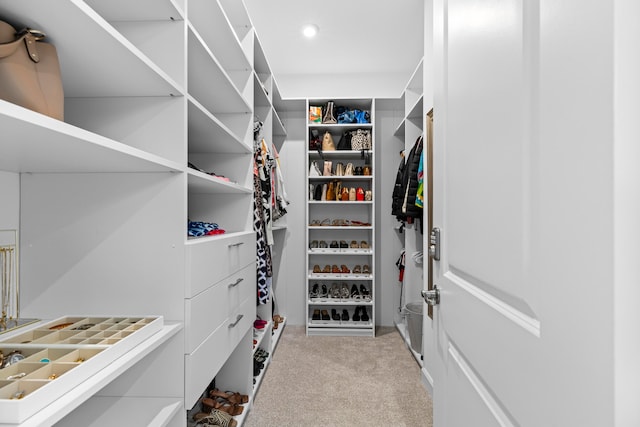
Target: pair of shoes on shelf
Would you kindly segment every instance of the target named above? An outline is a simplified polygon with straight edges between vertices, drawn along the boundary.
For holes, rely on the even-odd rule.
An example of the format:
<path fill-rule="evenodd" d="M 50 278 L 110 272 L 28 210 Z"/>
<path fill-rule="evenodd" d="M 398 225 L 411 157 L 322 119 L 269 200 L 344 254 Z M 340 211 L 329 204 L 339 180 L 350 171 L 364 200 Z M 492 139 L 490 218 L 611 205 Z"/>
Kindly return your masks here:
<path fill-rule="evenodd" d="M 320 298 L 326 298 L 329 296 L 329 292 L 327 286 L 324 284 L 322 284 L 319 288 L 318 294 L 317 297 Z"/>
<path fill-rule="evenodd" d="M 370 248 L 369 244 L 365 241 L 361 241 L 360 243 L 356 242 L 358 241 L 352 240 L 350 244 L 350 248 L 357 249 L 368 249 Z"/>
<path fill-rule="evenodd" d="M 259 318 L 254 321 L 254 328 L 259 329 L 264 329 L 268 322 Z"/>
<path fill-rule="evenodd" d="M 360 285 L 360 289 L 358 290 L 357 284 L 353 284 L 351 288 L 351 292 L 350 294 L 351 298 L 356 299 L 362 299 L 366 301 L 370 301 L 371 299 L 371 295 L 369 290 L 362 284 Z"/>
<path fill-rule="evenodd" d="M 312 299 L 318 298 L 320 295 L 320 288 L 318 284 L 319 283 L 314 283 L 309 293 L 309 298 Z"/>
<path fill-rule="evenodd" d="M 348 321 L 349 319 L 349 314 L 347 310 L 345 309 L 342 310 L 342 314 L 340 315 L 336 309 L 331 309 L 331 319 L 334 321 Z M 322 319 L 325 320 L 329 320 L 327 319 Z"/>
<path fill-rule="evenodd" d="M 222 427 L 237 427 L 237 421 L 232 418 L 233 417 L 226 412 L 214 409 L 208 413 L 198 413 L 193 416 L 194 421 L 196 421 L 196 426 L 209 427 L 215 426 Z"/>
<path fill-rule="evenodd" d="M 231 416 L 236 416 L 242 414 L 244 408 L 241 404 L 237 404 L 229 402 L 221 398 L 212 398 L 206 397 L 201 400 L 202 408 L 205 413 L 210 413 L 216 410 L 224 412 Z"/>
<path fill-rule="evenodd" d="M 265 363 L 269 355 L 269 353 L 261 348 L 258 348 L 255 352 L 253 357 L 254 369 L 253 375 L 254 377 L 258 376 L 265 366 Z"/>
<path fill-rule="evenodd" d="M 258 361 L 259 362 L 264 362 L 268 358 L 269 354 L 268 352 L 261 348 L 259 348 L 255 351 L 254 356 L 254 360 Z"/>
<path fill-rule="evenodd" d="M 279 324 L 283 323 L 284 322 L 284 318 L 281 316 L 277 314 L 274 314 L 272 318 L 274 323 L 273 330 L 278 329 Z"/>
<path fill-rule="evenodd" d="M 322 320 L 327 321 L 325 320 L 330 320 L 330 317 L 328 311 L 324 309 L 320 310 L 321 309 L 315 309 L 312 315 L 312 320 Z"/>
<path fill-rule="evenodd" d="M 354 274 L 371 274 L 370 268 L 368 264 L 367 266 L 366 264 L 362 267 L 359 265 L 354 266 L 353 271 Z"/>
<path fill-rule="evenodd" d="M 310 228 L 311 227 L 328 226 L 332 224 L 331 219 L 327 218 L 326 218 L 322 220 L 311 220 L 311 222 L 309 224 Z"/>
<path fill-rule="evenodd" d="M 331 268 L 331 273 L 334 274 L 346 274 L 350 273 L 350 272 L 349 268 L 345 265 L 344 264 L 339 267 L 336 265 L 332 265 Z M 324 269 L 323 272 L 325 272 Z M 326 271 L 326 266 L 325 269 Z"/>
<path fill-rule="evenodd" d="M 352 317 L 354 321 L 359 321 L 368 322 L 370 319 L 365 306 L 357 306 Z"/>

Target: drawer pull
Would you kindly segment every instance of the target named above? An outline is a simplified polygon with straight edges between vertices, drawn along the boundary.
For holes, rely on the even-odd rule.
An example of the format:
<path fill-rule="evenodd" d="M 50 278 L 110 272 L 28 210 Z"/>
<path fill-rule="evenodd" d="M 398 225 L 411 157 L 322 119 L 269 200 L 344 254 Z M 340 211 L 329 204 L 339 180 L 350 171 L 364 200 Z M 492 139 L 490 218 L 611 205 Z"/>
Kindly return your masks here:
<path fill-rule="evenodd" d="M 232 288 L 236 286 L 241 283 L 244 279 L 243 278 L 239 278 L 236 280 L 237 281 L 228 285 L 228 288 Z"/>
<path fill-rule="evenodd" d="M 246 242 L 237 242 L 239 243 L 229 244 L 228 246 L 229 248 L 234 247 L 236 247 L 244 244 Z"/>
<path fill-rule="evenodd" d="M 236 321 L 230 324 L 229 325 L 229 329 L 235 327 L 244 316 L 241 314 L 237 316 Z"/>

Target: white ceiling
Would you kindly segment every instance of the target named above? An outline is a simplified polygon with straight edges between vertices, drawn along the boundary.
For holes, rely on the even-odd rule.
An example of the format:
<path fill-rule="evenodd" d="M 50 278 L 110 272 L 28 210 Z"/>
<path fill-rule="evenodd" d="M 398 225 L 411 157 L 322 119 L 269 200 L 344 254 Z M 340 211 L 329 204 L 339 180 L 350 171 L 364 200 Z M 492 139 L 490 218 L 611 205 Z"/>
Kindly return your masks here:
<path fill-rule="evenodd" d="M 423 0 L 244 0 L 248 11 L 276 80 L 280 80 L 279 76 L 290 75 L 384 73 L 399 75 L 407 82 L 423 55 L 424 27 Z M 301 34 L 302 26 L 309 23 L 315 24 L 321 29 L 315 39 L 308 39 Z"/>

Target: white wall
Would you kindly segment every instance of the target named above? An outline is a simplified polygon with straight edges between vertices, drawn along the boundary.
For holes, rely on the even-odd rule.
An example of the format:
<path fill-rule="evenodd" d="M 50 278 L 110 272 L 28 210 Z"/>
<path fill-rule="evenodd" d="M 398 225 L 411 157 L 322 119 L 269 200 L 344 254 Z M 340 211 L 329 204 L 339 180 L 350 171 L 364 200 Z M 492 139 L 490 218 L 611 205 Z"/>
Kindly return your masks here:
<path fill-rule="evenodd" d="M 278 84 L 283 98 L 396 98 L 400 96 L 412 73 L 371 73 L 357 73 L 309 74 L 305 75 L 297 74 L 278 74 Z"/>
<path fill-rule="evenodd" d="M 0 171 L 0 230 L 17 230 L 19 227 L 19 174 L 16 173 Z"/>
<path fill-rule="evenodd" d="M 278 284 L 276 290 L 276 298 L 280 314 L 286 316 L 288 324 L 297 325 L 306 325 L 306 310 L 305 303 L 306 287 L 305 283 L 306 279 L 305 264 L 306 250 L 304 246 L 306 229 L 305 218 L 305 209 L 306 203 L 305 196 L 306 174 L 305 168 L 306 142 L 306 114 L 302 105 L 301 111 L 280 114 L 287 131 L 287 138 L 279 153 L 281 166 L 285 182 L 285 187 L 291 204 L 287 208 L 287 215 L 283 218 L 287 225 L 281 254 L 282 262 L 280 267 Z"/>
<path fill-rule="evenodd" d="M 391 213 L 391 200 L 400 158 L 399 153 L 404 147 L 404 139 L 392 135 L 401 120 L 400 109 L 405 108 L 399 100 L 395 101 L 395 109 L 392 101 L 383 103 L 376 100 L 375 122 L 376 144 L 376 163 L 374 171 L 377 192 L 376 199 L 376 237 L 377 241 L 376 252 L 376 298 L 377 324 L 384 326 L 393 326 L 399 315 L 401 285 L 398 279 L 399 272 L 395 264 L 403 247 L 403 237 L 393 228 L 400 224 Z"/>

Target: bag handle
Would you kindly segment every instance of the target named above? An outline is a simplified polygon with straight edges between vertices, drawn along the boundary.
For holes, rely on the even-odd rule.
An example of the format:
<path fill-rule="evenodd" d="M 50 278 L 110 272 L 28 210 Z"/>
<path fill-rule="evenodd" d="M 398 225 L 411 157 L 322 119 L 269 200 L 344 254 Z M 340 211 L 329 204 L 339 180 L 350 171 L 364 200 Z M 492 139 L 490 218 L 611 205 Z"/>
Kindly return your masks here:
<path fill-rule="evenodd" d="M 36 42 L 45 38 L 45 34 L 39 31 L 26 28 L 15 34 L 17 37 L 14 41 L 0 44 L 0 58 L 4 58 L 14 54 L 23 40 L 24 40 L 27 51 L 28 51 L 29 57 L 33 62 L 38 63 L 40 59 L 37 51 Z"/>

